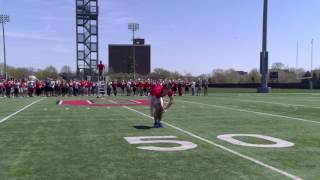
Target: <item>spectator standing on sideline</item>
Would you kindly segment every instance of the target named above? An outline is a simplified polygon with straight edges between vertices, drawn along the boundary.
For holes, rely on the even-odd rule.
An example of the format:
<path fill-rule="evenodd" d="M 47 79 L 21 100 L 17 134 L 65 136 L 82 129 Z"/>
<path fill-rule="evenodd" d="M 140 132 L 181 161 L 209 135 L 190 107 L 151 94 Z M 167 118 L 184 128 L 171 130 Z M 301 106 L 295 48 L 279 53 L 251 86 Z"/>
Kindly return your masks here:
<path fill-rule="evenodd" d="M 178 90 L 179 96 L 182 96 L 182 81 L 179 81 L 178 84 Z"/>
<path fill-rule="evenodd" d="M 19 97 L 20 89 L 20 81 L 19 80 L 15 80 L 14 85 L 14 97 Z"/>
<path fill-rule="evenodd" d="M 126 84 L 124 80 L 122 80 L 121 85 L 121 95 L 124 96 L 125 92 L 125 90 Z"/>
<path fill-rule="evenodd" d="M 1 79 L 0 81 L 0 96 L 4 97 L 2 96 L 4 96 L 4 90 L 5 92 L 4 88 L 5 90 L 4 86 L 4 83 Z"/>
<path fill-rule="evenodd" d="M 201 95 L 201 91 L 202 85 L 200 78 L 196 83 L 196 95 L 199 96 Z"/>
<path fill-rule="evenodd" d="M 112 89 L 114 96 L 117 96 L 117 84 L 118 86 L 117 81 L 113 81 L 112 84 Z"/>
<path fill-rule="evenodd" d="M 195 94 L 196 84 L 193 80 L 191 83 L 191 91 L 193 97 Z"/>
<path fill-rule="evenodd" d="M 208 80 L 204 80 L 203 85 L 204 92 L 204 96 L 208 96 L 208 84 L 209 86 Z"/>
<path fill-rule="evenodd" d="M 99 81 L 102 81 L 104 78 L 103 79 L 105 67 L 103 63 L 102 65 L 102 61 L 99 62 L 101 63 L 97 65 L 98 70 L 99 74 Z"/>
<path fill-rule="evenodd" d="M 189 90 L 191 85 L 189 81 L 187 80 L 186 80 L 184 85 L 185 87 L 185 95 L 189 94 L 188 95 L 190 94 Z"/>

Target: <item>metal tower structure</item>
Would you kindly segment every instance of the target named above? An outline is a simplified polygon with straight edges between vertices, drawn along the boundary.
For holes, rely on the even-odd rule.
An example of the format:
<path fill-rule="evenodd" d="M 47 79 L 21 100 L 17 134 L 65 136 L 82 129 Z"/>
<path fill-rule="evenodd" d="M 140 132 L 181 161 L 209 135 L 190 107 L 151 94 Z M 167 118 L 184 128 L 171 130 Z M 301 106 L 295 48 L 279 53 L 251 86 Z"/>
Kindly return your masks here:
<path fill-rule="evenodd" d="M 76 27 L 77 61 L 77 74 L 79 78 L 86 79 L 89 75 L 92 79 L 97 77 L 98 53 L 98 38 L 98 14 L 99 16 L 98 7 L 98 0 L 76 0 Z"/>

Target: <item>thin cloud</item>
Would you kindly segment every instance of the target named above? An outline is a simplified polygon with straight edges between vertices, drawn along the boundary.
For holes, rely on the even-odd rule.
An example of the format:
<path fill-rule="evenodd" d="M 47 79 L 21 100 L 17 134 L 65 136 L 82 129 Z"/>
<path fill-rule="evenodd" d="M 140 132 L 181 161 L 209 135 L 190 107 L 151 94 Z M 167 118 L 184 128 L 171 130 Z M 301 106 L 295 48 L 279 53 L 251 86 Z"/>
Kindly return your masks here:
<path fill-rule="evenodd" d="M 128 12 L 122 9 L 111 9 L 107 11 L 106 12 L 106 13 L 100 13 L 101 19 L 106 21 L 110 24 L 121 25 L 126 24 L 130 22 L 135 22 L 139 19 L 129 14 L 128 13 Z"/>
<path fill-rule="evenodd" d="M 54 16 L 53 16 L 31 16 L 33 17 L 29 17 L 35 20 L 45 21 L 46 22 L 50 22 L 54 21 L 66 23 L 65 22 L 71 23 L 75 21 L 75 18 L 71 17 Z"/>
<path fill-rule="evenodd" d="M 129 23 L 130 22 L 135 22 L 136 20 L 136 19 L 132 17 L 128 17 L 124 16 L 123 17 L 119 17 L 115 18 L 112 19 L 112 23 L 120 25 Z"/>
<path fill-rule="evenodd" d="M 57 46 L 56 46 L 52 48 L 51 47 L 51 51 L 56 52 L 54 53 L 65 54 L 69 54 L 71 51 L 72 53 L 76 50 L 71 48 L 70 48 L 59 45 Z"/>
<path fill-rule="evenodd" d="M 44 41 L 50 41 L 63 42 L 67 42 L 69 41 L 64 38 L 63 38 L 56 36 L 40 34 L 27 33 L 15 32 L 9 32 L 5 34 L 9 37 L 15 38 L 28 39 Z"/>

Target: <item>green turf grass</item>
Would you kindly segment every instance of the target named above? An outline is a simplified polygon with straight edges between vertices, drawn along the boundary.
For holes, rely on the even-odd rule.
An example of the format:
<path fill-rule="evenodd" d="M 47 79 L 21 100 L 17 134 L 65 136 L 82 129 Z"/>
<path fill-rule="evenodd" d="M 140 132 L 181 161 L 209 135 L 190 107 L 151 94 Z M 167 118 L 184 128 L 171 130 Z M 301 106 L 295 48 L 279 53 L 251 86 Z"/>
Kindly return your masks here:
<path fill-rule="evenodd" d="M 13 117 L 0 125 L 0 179 L 12 180 L 63 179 L 79 180 L 96 179 L 207 179 L 229 180 L 248 179 L 289 179 L 284 176 L 192 137 L 167 126 L 163 129 L 134 128 L 136 126 L 147 127 L 152 125 L 152 119 L 120 107 L 61 107 L 55 103 L 61 98 L 47 98 Z M 318 104 L 320 97 L 315 94 L 270 94 L 266 95 L 241 93 L 211 93 L 209 97 L 175 97 L 175 103 L 169 111 L 164 116 L 165 121 L 190 132 L 295 175 L 304 179 L 318 179 L 320 175 L 320 138 L 319 123 L 299 121 L 291 118 L 300 118 L 320 122 Z M 177 152 L 156 152 L 137 149 L 137 145 L 128 144 L 123 138 L 136 136 L 177 136 L 178 140 L 189 141 L 199 145 L 196 149 Z M 216 138 L 220 134 L 260 134 L 283 139 L 295 143 L 295 147 L 280 149 L 250 148 L 230 144 Z M 1 119 L 38 99 L 0 99 Z M 137 110 L 149 115 L 149 109 L 145 107 L 130 107 Z M 236 138 L 251 143 L 264 143 L 264 141 L 241 138 Z M 64 99 L 80 99 L 78 96 Z M 272 115 L 288 116 L 288 118 L 273 116 Z M 252 112 L 260 112 L 269 114 L 256 114 Z"/>
<path fill-rule="evenodd" d="M 210 93 L 256 93 L 257 91 L 257 89 L 255 88 L 209 88 L 208 91 Z M 320 90 L 318 89 L 312 89 L 314 90 L 306 89 L 272 89 L 272 93 L 320 93 Z M 203 93 L 203 88 L 202 91 Z M 190 91 L 191 93 L 191 90 Z"/>

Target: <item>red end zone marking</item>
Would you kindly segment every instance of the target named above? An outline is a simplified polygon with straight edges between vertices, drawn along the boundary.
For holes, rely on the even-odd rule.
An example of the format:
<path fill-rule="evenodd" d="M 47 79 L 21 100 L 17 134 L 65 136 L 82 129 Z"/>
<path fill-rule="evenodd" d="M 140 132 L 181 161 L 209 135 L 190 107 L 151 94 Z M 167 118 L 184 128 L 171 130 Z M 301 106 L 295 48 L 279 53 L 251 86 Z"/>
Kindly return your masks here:
<path fill-rule="evenodd" d="M 145 106 L 149 105 L 149 101 L 146 99 L 143 99 L 139 100 L 128 100 L 128 102 L 134 102 L 134 104 L 130 103 L 132 104 L 120 103 L 122 104 L 96 104 L 93 102 L 86 100 L 61 100 L 59 104 L 59 105 L 68 106 L 86 106 L 103 107 L 114 107 L 131 106 Z"/>

